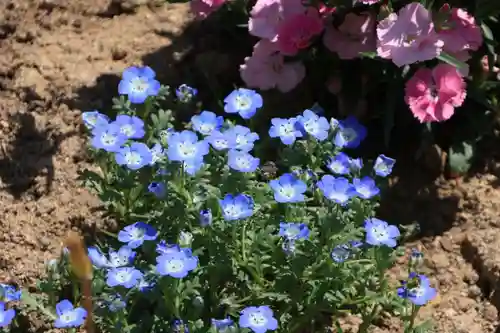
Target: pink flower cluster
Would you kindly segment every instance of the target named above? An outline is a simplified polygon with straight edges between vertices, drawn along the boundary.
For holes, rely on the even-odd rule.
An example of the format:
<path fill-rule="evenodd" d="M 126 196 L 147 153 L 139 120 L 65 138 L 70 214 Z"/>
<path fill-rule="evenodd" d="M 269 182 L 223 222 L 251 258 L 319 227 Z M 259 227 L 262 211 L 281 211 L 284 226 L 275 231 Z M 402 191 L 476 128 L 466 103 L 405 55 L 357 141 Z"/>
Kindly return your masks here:
<path fill-rule="evenodd" d="M 190 2 L 191 10 L 195 15 L 197 19 L 204 19 L 217 10 L 227 1 L 225 0 L 191 0 Z"/>

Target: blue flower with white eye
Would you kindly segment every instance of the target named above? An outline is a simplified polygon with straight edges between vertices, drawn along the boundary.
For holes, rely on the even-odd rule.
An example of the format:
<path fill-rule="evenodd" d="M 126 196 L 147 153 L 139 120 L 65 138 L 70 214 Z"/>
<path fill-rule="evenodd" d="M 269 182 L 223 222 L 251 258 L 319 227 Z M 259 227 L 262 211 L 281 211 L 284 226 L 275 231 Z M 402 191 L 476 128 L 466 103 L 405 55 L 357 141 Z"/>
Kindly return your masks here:
<path fill-rule="evenodd" d="M 336 178 L 330 175 L 324 175 L 318 183 L 316 184 L 326 198 L 339 204 L 344 205 L 356 194 L 355 190 L 352 184 L 349 183 L 349 180 L 343 177 Z"/>
<path fill-rule="evenodd" d="M 216 330 L 220 332 L 224 332 L 234 324 L 234 321 L 228 317 L 227 318 L 221 319 L 212 319 L 211 322 L 212 326 L 214 326 Z"/>
<path fill-rule="evenodd" d="M 369 199 L 379 194 L 380 190 L 376 185 L 375 181 L 370 177 L 366 176 L 360 179 L 358 178 L 353 178 L 353 185 L 356 192 L 356 195 L 364 199 Z"/>
<path fill-rule="evenodd" d="M 209 148 L 208 143 L 204 140 L 199 141 L 197 134 L 191 131 L 185 130 L 179 133 L 175 133 L 170 137 L 168 145 L 167 153 L 169 160 L 174 161 L 187 161 L 198 160 L 209 152 Z"/>
<path fill-rule="evenodd" d="M 357 158 L 355 159 L 350 159 L 350 167 L 351 173 L 356 174 L 360 172 L 363 167 L 363 162 L 361 158 Z"/>
<path fill-rule="evenodd" d="M 154 96 L 158 95 L 160 88 L 160 83 L 155 79 L 156 73 L 149 67 L 136 67 L 132 66 L 124 70 L 122 74 L 122 79 L 118 86 L 118 91 L 120 95 L 127 95 L 130 102 L 134 104 L 142 104 L 150 96 Z"/>
<path fill-rule="evenodd" d="M 141 142 L 133 142 L 128 146 L 124 146 L 117 152 L 115 156 L 115 160 L 118 165 L 123 165 L 127 166 L 130 170 L 137 170 L 145 166 L 150 164 L 152 160 L 152 155 L 150 150 L 147 145 Z"/>
<path fill-rule="evenodd" d="M 154 287 L 156 283 L 155 282 L 152 278 L 147 278 L 143 276 L 141 280 L 137 283 L 136 288 L 141 292 L 145 292 L 149 291 Z"/>
<path fill-rule="evenodd" d="M 97 248 L 95 247 L 89 247 L 87 251 L 88 251 L 88 256 L 93 265 L 98 268 L 104 268 L 109 266 L 109 262 L 105 255 Z"/>
<path fill-rule="evenodd" d="M 209 209 L 204 209 L 200 211 L 199 216 L 199 221 L 201 226 L 207 226 L 211 224 L 213 219 L 211 209 L 207 208 Z"/>
<path fill-rule="evenodd" d="M 331 255 L 332 260 L 338 263 L 341 263 L 349 259 L 353 254 L 355 250 L 363 245 L 363 243 L 359 241 L 351 241 L 351 242 L 337 246 L 332 250 Z"/>
<path fill-rule="evenodd" d="M 183 103 L 187 103 L 191 102 L 198 93 L 198 90 L 185 84 L 181 84 L 175 91 L 177 99 Z"/>
<path fill-rule="evenodd" d="M 418 306 L 422 306 L 434 299 L 437 294 L 436 289 L 431 287 L 429 279 L 424 275 L 415 276 L 417 280 L 416 286 L 409 286 L 407 282 L 402 288 L 398 288 L 398 296 L 410 300 L 414 304 Z"/>
<path fill-rule="evenodd" d="M 120 127 L 120 132 L 125 135 L 129 139 L 140 139 L 144 137 L 145 133 L 144 126 L 144 122 L 139 118 L 135 116 L 122 115 L 118 115 L 113 123 Z"/>
<path fill-rule="evenodd" d="M 0 328 L 6 327 L 11 324 L 12 321 L 16 314 L 14 309 L 5 309 L 5 303 L 1 302 L 0 303 Z"/>
<path fill-rule="evenodd" d="M 391 174 L 391 173 L 396 161 L 393 159 L 388 157 L 383 154 L 382 154 L 378 156 L 376 160 L 373 168 L 377 176 L 386 177 Z"/>
<path fill-rule="evenodd" d="M 239 194 L 235 196 L 230 194 L 226 194 L 222 200 L 218 200 L 225 220 L 228 221 L 238 220 L 247 218 L 253 215 L 254 201 L 251 196 L 243 194 Z"/>
<path fill-rule="evenodd" d="M 96 110 L 92 111 L 84 112 L 82 114 L 82 119 L 87 129 L 92 130 L 96 129 L 94 128 L 104 127 L 109 124 L 109 117 L 101 113 Z"/>
<path fill-rule="evenodd" d="M 136 252 L 131 249 L 128 245 L 126 245 L 119 248 L 118 251 L 111 250 L 108 255 L 109 259 L 108 263 L 109 261 L 108 267 L 115 268 L 127 266 L 131 264 L 134 260 L 136 256 Z"/>
<path fill-rule="evenodd" d="M 304 239 L 309 237 L 310 231 L 307 225 L 303 223 L 287 223 L 281 222 L 280 225 L 279 235 L 283 237 L 287 240 L 293 241 L 301 239 Z"/>
<path fill-rule="evenodd" d="M 6 284 L 0 283 L 0 301 L 4 302 L 19 301 L 21 298 L 21 290 L 15 290 L 17 289 L 13 286 Z"/>
<path fill-rule="evenodd" d="M 286 203 L 301 202 L 305 200 L 304 194 L 307 189 L 307 186 L 305 182 L 299 179 L 292 174 L 288 173 L 281 175 L 278 179 L 272 180 L 268 183 L 274 192 L 274 197 L 276 201 L 282 203 Z"/>
<path fill-rule="evenodd" d="M 94 128 L 93 135 L 91 142 L 92 146 L 97 149 L 102 149 L 108 152 L 118 152 L 121 148 L 123 144 L 127 141 L 127 137 L 121 133 L 120 128 L 118 125 L 112 123 L 102 126 L 98 128 Z"/>
<path fill-rule="evenodd" d="M 206 138 L 206 139 L 214 149 L 218 151 L 225 150 L 230 148 L 230 144 L 229 139 L 225 132 L 223 133 L 217 130 L 211 133 L 211 135 Z"/>
<path fill-rule="evenodd" d="M 143 244 L 143 242 L 149 240 L 149 241 L 154 240 L 157 238 L 158 233 L 155 228 L 143 222 L 136 222 L 136 223 L 129 225 L 125 227 L 119 232 L 117 237 L 120 242 L 127 243 L 128 247 L 133 249 L 137 248 Z"/>
<path fill-rule="evenodd" d="M 334 139 L 334 143 L 337 147 L 344 148 L 357 148 L 367 135 L 367 131 L 365 127 L 361 124 L 358 121 L 354 116 L 350 116 L 345 119 L 340 121 L 339 120 L 338 128 Z"/>
<path fill-rule="evenodd" d="M 260 159 L 253 156 L 247 152 L 239 151 L 233 149 L 228 152 L 228 163 L 229 167 L 235 170 L 242 172 L 254 172 L 258 167 L 260 163 Z"/>
<path fill-rule="evenodd" d="M 157 263 L 156 267 L 156 271 L 162 276 L 170 276 L 176 278 L 183 278 L 187 276 L 189 272 L 197 268 L 198 264 L 198 257 L 192 255 L 190 251 L 182 251 L 177 252 L 173 252 L 161 255 L 156 258 Z"/>
<path fill-rule="evenodd" d="M 57 318 L 54 323 L 54 327 L 59 328 L 63 328 L 78 327 L 84 324 L 86 318 L 88 314 L 86 310 L 81 307 L 74 307 L 72 303 L 68 300 L 65 299 L 56 304 L 56 308 Z"/>
<path fill-rule="evenodd" d="M 246 308 L 241 311 L 241 315 L 239 319 L 239 326 L 243 328 L 248 328 L 255 333 L 264 333 L 269 330 L 273 331 L 278 328 L 278 323 L 274 316 L 273 312 L 269 306 L 260 306 L 258 307 L 252 306 Z"/>
<path fill-rule="evenodd" d="M 199 157 L 201 158 L 197 158 L 189 160 L 183 161 L 182 164 L 185 172 L 190 175 L 193 176 L 204 166 L 204 162 L 203 157 Z"/>
<path fill-rule="evenodd" d="M 272 125 L 269 131 L 269 136 L 273 138 L 279 137 L 282 143 L 287 145 L 291 145 L 295 142 L 297 138 L 299 138 L 303 136 L 302 132 L 296 128 L 297 120 L 296 118 L 282 119 L 284 118 L 272 118 L 271 121 Z"/>
<path fill-rule="evenodd" d="M 263 107 L 263 101 L 262 96 L 255 91 L 250 89 L 243 88 L 239 88 L 231 92 L 224 100 L 225 105 L 224 108 L 225 112 L 230 113 L 237 113 L 244 119 L 249 119 L 253 117 L 259 108 Z"/>
<path fill-rule="evenodd" d="M 165 197 L 167 191 L 166 186 L 163 182 L 151 182 L 148 186 L 148 191 L 158 198 L 160 199 Z"/>
<path fill-rule="evenodd" d="M 372 218 L 365 220 L 364 226 L 366 233 L 366 243 L 374 246 L 385 245 L 392 248 L 396 247 L 397 243 L 396 239 L 400 236 L 400 231 L 396 226 L 390 225 L 386 222 L 376 218 Z"/>
<path fill-rule="evenodd" d="M 308 134 L 313 137 L 319 141 L 323 141 L 327 139 L 330 129 L 330 125 L 328 121 L 325 117 L 321 117 L 313 111 L 309 110 L 305 110 L 302 115 L 297 116 L 297 125 L 302 129 Z"/>
<path fill-rule="evenodd" d="M 349 174 L 350 172 L 350 160 L 349 156 L 342 152 L 340 152 L 334 157 L 330 158 L 330 159 L 327 164 L 328 169 L 332 172 L 336 174 L 343 175 Z"/>
<path fill-rule="evenodd" d="M 152 158 L 150 164 L 151 165 L 153 165 L 162 160 L 165 156 L 165 151 L 162 146 L 162 145 L 158 143 L 149 149 L 152 155 Z"/>
<path fill-rule="evenodd" d="M 136 269 L 132 267 L 120 267 L 118 268 L 113 268 L 107 272 L 107 278 L 106 283 L 109 287 L 122 286 L 129 289 L 135 287 L 143 277 L 143 273 Z"/>
<path fill-rule="evenodd" d="M 191 119 L 193 129 L 203 135 L 207 136 L 211 134 L 215 130 L 219 130 L 223 124 L 224 120 L 222 116 L 218 116 L 214 113 L 209 111 L 203 111 L 198 115 L 194 115 Z"/>
<path fill-rule="evenodd" d="M 258 140 L 259 136 L 257 133 L 253 132 L 248 128 L 240 125 L 237 125 L 227 130 L 224 134 L 228 138 L 230 148 L 242 151 L 247 152 L 251 151 L 254 147 L 254 142 Z"/>

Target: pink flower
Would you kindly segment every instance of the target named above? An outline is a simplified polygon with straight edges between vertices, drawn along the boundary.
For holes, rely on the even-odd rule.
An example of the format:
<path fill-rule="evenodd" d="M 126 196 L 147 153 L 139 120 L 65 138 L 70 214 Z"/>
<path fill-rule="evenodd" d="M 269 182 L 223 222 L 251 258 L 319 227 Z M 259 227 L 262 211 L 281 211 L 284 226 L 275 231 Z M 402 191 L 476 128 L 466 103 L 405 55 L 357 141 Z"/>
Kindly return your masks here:
<path fill-rule="evenodd" d="M 399 67 L 420 61 L 424 61 L 432 59 L 439 55 L 442 50 L 443 42 L 439 40 L 435 32 L 430 13 L 420 3 L 412 2 L 401 9 L 398 14 L 392 13 L 386 18 L 379 22 L 377 29 L 377 52 L 380 57 L 387 59 L 391 59 Z"/>
<path fill-rule="evenodd" d="M 280 53 L 277 44 L 264 39 L 260 41 L 254 46 L 253 56 L 245 58 L 245 63 L 240 66 L 240 73 L 243 80 L 249 88 L 258 88 L 265 90 L 276 88 L 282 92 L 289 92 L 299 84 L 305 78 L 305 68 L 301 61 L 289 62 L 284 63 L 284 56 Z"/>
<path fill-rule="evenodd" d="M 455 53 L 467 50 L 477 50 L 483 42 L 483 40 L 480 28 L 476 23 L 474 17 L 468 14 L 465 10 L 458 8 L 453 8 L 450 12 L 446 6 L 437 15 L 436 29 L 438 36 L 444 43 L 443 50 L 449 53 Z"/>
<path fill-rule="evenodd" d="M 322 19 L 317 10 L 313 8 L 309 8 L 306 13 L 297 14 L 283 21 L 278 27 L 278 32 L 277 41 L 281 52 L 284 54 L 293 56 L 300 50 L 308 47 L 313 37 L 321 33 L 324 27 Z"/>
<path fill-rule="evenodd" d="M 204 19 L 217 10 L 224 4 L 226 0 L 191 0 L 190 4 L 191 8 L 191 10 L 195 15 L 197 19 Z"/>
<path fill-rule="evenodd" d="M 362 13 L 359 15 L 352 13 L 348 13 L 345 17 L 344 21 L 337 29 L 332 26 L 328 26 L 323 37 L 323 42 L 329 50 L 338 54 L 341 59 L 352 59 L 357 57 L 360 52 L 376 51 L 375 26 L 375 17 L 369 13 Z"/>
<path fill-rule="evenodd" d="M 297 14 L 305 12 L 305 8 L 303 5 L 301 0 L 258 0 L 250 12 L 251 15 L 248 24 L 250 34 L 264 39 L 275 40 L 277 37 L 279 23 L 286 19 Z"/>
<path fill-rule="evenodd" d="M 367 4 L 369 5 L 378 3 L 381 0 L 357 0 L 358 3 Z"/>
<path fill-rule="evenodd" d="M 466 93 L 466 85 L 463 79 L 454 66 L 442 62 L 432 69 L 426 68 L 420 68 L 406 84 L 405 90 L 406 94 L 405 99 L 415 117 L 421 122 L 443 121 L 451 118 L 454 112 L 454 108 L 462 105 L 465 99 Z"/>

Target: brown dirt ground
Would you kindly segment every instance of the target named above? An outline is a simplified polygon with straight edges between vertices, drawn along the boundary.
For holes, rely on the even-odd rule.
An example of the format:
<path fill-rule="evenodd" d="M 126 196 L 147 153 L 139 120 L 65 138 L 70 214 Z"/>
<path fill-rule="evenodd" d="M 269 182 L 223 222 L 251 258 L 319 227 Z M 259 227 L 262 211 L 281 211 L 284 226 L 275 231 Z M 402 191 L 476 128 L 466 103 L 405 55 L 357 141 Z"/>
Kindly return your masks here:
<path fill-rule="evenodd" d="M 182 75 L 175 67 L 194 43 L 201 42 L 195 36 L 184 33 L 191 20 L 186 4 L 169 4 L 158 6 L 147 1 L 130 0 L 119 3 L 108 0 L 0 0 L 0 208 L 0 224 L 4 231 L 0 235 L 0 280 L 31 286 L 42 270 L 44 261 L 58 254 L 62 238 L 70 228 L 96 224 L 97 200 L 77 184 L 77 170 L 89 166 L 85 153 L 80 118 L 81 111 L 108 107 L 115 92 L 119 73 L 129 65 L 145 63 L 156 69 L 163 83 Z M 387 199 L 383 211 L 388 219 L 406 224 L 416 222 L 421 226 L 423 237 L 414 242 L 426 255 L 426 266 L 441 296 L 423 310 L 422 317 L 431 316 L 437 324 L 436 332 L 453 333 L 471 333 L 500 332 L 497 310 L 500 304 L 500 217 L 499 168 L 493 164 L 459 184 L 441 179 L 431 180 L 422 169 L 398 163 L 399 175 Z M 213 55 L 209 52 L 195 58 L 194 62 L 212 62 L 211 71 L 223 72 L 228 61 L 211 61 Z M 377 332 L 401 332 L 397 322 L 389 320 L 380 323 Z M 134 9 L 134 2 L 142 5 Z"/>

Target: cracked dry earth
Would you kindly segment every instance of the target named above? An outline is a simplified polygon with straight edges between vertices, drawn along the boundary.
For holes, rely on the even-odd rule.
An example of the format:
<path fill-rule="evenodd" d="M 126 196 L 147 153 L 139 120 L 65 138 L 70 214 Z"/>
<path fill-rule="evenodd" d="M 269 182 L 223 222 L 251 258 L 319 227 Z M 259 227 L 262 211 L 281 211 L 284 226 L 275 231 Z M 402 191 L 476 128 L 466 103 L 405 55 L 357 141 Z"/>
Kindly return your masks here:
<path fill-rule="evenodd" d="M 90 166 L 84 152 L 84 142 L 80 119 L 81 110 L 108 108 L 122 69 L 133 64 L 147 63 L 156 70 L 162 82 L 176 81 L 175 62 L 196 38 L 182 35 L 191 20 L 186 4 L 164 4 L 124 2 L 118 3 L 107 0 L 2 0 L 0 4 L 0 189 L 0 280 L 30 287 L 41 273 L 44 261 L 58 254 L 61 240 L 69 229 L 96 224 L 98 219 L 93 210 L 99 204 L 92 195 L 77 185 L 77 170 Z M 424 236 L 408 246 L 420 246 L 426 257 L 426 268 L 440 294 L 439 298 L 422 310 L 421 318 L 430 316 L 436 323 L 436 332 L 453 333 L 475 333 L 500 332 L 497 308 L 500 304 L 500 188 L 498 165 L 493 165 L 460 184 L 443 180 L 423 182 L 424 172 L 418 168 L 398 163 L 398 178 L 385 200 L 390 203 L 382 213 L 388 221 L 406 223 L 419 222 Z M 398 321 L 388 319 L 381 321 L 375 332 L 401 332 Z M 404 278 L 403 272 L 393 271 L 395 278 Z"/>

